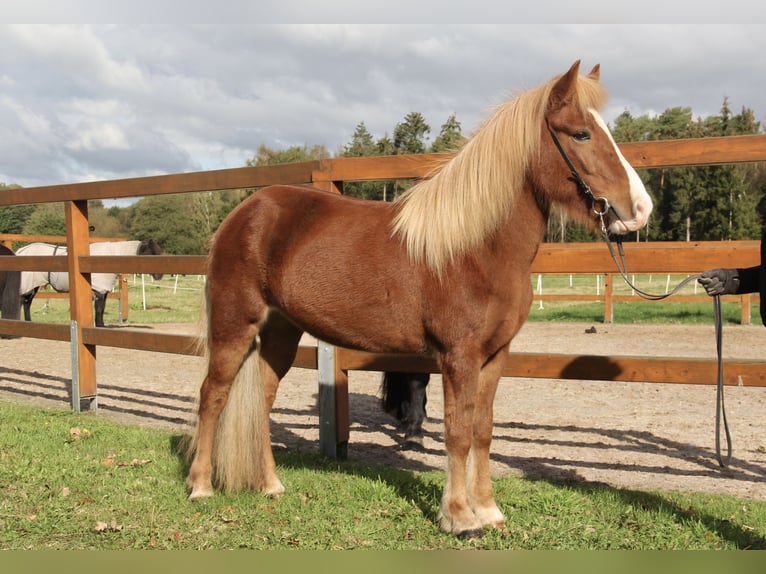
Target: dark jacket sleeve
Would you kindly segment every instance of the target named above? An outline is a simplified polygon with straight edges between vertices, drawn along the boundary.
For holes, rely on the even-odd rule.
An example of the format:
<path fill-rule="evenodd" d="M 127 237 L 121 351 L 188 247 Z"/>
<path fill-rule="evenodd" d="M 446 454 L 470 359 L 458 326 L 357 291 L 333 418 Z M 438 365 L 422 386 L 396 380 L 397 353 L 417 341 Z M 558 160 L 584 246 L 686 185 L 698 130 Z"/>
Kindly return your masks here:
<path fill-rule="evenodd" d="M 761 269 L 759 265 L 752 268 L 738 269 L 739 281 L 739 285 L 735 294 L 743 294 L 760 292 L 760 279 Z"/>
<path fill-rule="evenodd" d="M 751 293 L 760 293 L 760 313 L 763 323 L 766 327 L 766 227 L 764 224 L 760 246 L 761 264 L 762 265 L 743 269 L 738 269 L 739 277 L 739 287 L 737 291 L 738 294 Z"/>

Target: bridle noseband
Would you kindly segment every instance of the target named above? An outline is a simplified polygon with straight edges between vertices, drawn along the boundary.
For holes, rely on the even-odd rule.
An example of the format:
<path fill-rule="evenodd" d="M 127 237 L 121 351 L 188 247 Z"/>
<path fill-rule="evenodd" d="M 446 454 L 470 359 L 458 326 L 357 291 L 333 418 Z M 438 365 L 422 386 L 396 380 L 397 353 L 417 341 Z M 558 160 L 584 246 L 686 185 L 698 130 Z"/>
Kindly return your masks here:
<path fill-rule="evenodd" d="M 699 275 L 690 276 L 683 280 L 672 290 L 663 294 L 651 294 L 637 288 L 629 278 L 622 242 L 621 236 L 617 236 L 616 242 L 618 247 L 619 259 L 615 251 L 604 219 L 607 213 L 611 210 L 616 218 L 620 219 L 606 197 L 597 197 L 578 172 L 546 118 L 546 126 L 559 152 L 570 170 L 572 178 L 580 190 L 591 202 L 591 209 L 599 217 L 601 232 L 616 266 L 624 281 L 641 297 L 647 300 L 662 300 L 676 293 L 687 284 L 699 278 Z M 718 371 L 717 375 L 716 424 L 715 438 L 716 456 L 720 466 L 726 468 L 732 459 L 732 443 L 725 412 L 723 388 L 722 327 L 722 319 L 720 295 L 713 296 Z M 727 445 L 727 455 L 724 459 L 721 453 L 720 436 L 721 423 L 723 423 Z"/>

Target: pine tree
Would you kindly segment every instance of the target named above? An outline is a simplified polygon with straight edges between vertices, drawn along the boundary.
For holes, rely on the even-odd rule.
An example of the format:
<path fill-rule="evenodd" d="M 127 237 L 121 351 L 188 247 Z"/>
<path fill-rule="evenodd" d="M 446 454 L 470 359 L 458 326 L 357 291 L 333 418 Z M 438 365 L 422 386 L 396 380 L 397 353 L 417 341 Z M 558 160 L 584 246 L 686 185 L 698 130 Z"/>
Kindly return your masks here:
<path fill-rule="evenodd" d="M 460 122 L 456 120 L 456 115 L 453 113 L 441 127 L 439 136 L 434 141 L 431 147 L 431 152 L 436 153 L 453 151 L 458 149 L 464 142 L 466 138 L 462 135 Z"/>
<path fill-rule="evenodd" d="M 372 135 L 367 129 L 364 122 L 360 122 L 357 126 L 353 135 L 351 142 L 344 147 L 344 151 L 342 155 L 345 157 L 365 157 L 381 155 L 380 139 L 376 144 Z M 375 199 L 377 200 L 386 198 L 386 193 L 388 182 L 382 181 L 359 181 L 357 182 L 345 182 L 343 189 L 344 194 L 364 199 Z"/>
<path fill-rule="evenodd" d="M 426 151 L 425 137 L 430 131 L 430 126 L 426 123 L 424 118 L 420 112 L 412 112 L 405 116 L 404 122 L 397 124 L 394 130 L 393 145 L 395 154 L 420 154 Z"/>
<path fill-rule="evenodd" d="M 256 154 L 253 158 L 246 160 L 246 166 L 262 166 L 309 161 L 329 158 L 330 154 L 324 145 L 315 145 L 309 148 L 307 145 L 299 146 L 292 146 L 284 150 L 277 150 L 262 144 L 258 148 Z"/>
<path fill-rule="evenodd" d="M 376 155 L 377 149 L 373 137 L 367 129 L 363 120 L 357 126 L 353 135 L 351 142 L 344 147 L 343 157 L 366 157 Z"/>

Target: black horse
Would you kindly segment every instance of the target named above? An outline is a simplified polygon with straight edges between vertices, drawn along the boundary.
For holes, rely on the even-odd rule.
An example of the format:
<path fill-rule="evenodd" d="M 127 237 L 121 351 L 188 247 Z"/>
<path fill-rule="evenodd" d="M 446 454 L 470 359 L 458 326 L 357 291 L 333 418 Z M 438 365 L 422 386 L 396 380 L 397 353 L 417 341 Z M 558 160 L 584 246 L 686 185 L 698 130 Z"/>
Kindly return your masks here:
<path fill-rule="evenodd" d="M 19 294 L 21 275 L 21 271 L 12 271 L 0 270 L 0 316 L 4 319 L 11 319 L 18 320 L 20 317 L 20 305 Z M 0 245 L 0 256 L 14 256 L 15 254 L 12 250 L 1 244 Z"/>
<path fill-rule="evenodd" d="M 422 447 L 423 439 L 423 431 L 422 426 L 426 416 L 426 388 L 430 378 L 429 373 L 397 372 L 385 372 L 381 388 L 382 397 L 381 402 L 382 409 L 398 419 L 404 428 L 406 445 L 417 448 Z"/>

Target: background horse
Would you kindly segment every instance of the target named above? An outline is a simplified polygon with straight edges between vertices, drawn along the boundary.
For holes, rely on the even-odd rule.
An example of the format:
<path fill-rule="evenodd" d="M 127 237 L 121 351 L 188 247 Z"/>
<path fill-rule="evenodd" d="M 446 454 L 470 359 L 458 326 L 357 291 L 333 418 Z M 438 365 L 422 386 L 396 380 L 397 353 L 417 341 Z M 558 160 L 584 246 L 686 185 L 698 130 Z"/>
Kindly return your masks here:
<path fill-rule="evenodd" d="M 11 319 L 18 320 L 20 317 L 20 303 L 19 296 L 21 272 L 0 270 L 0 316 L 4 319 Z M 0 243 L 0 256 L 13 256 L 14 252 Z"/>
<path fill-rule="evenodd" d="M 207 372 L 200 389 L 197 425 L 189 450 L 195 454 L 187 477 L 192 501 L 213 495 L 213 480 L 226 491 L 252 487 L 274 497 L 283 493 L 271 447 L 269 417 L 279 382 L 293 362 L 303 331 L 334 345 L 380 353 L 427 354 L 436 357 L 442 376 L 447 475 L 438 518 L 441 529 L 463 537 L 481 536 L 484 527 L 502 527 L 505 520 L 494 499 L 489 468 L 493 401 L 511 341 L 528 316 L 533 296 L 530 270 L 554 205 L 595 228 L 622 234 L 645 226 L 653 205 L 636 171 L 626 162 L 598 111 L 606 98 L 597 67 L 587 76 L 580 76 L 578 61 L 566 73 L 499 106 L 474 136 L 455 154 L 393 203 L 360 200 L 303 186 L 276 185 L 262 189 L 239 204 L 220 225 L 211 243 L 205 292 Z"/>
<path fill-rule="evenodd" d="M 49 284 L 56 292 L 69 292 L 69 273 L 62 272 L 22 271 L 21 276 L 21 283 L 19 292 L 24 310 L 25 320 L 31 321 L 31 304 L 40 287 Z M 160 255 L 163 251 L 153 239 L 142 241 L 134 241 L 98 242 L 90 243 L 90 255 Z M 108 293 L 113 290 L 118 276 L 118 273 L 93 273 L 90 278 L 94 296 L 95 322 L 96 327 L 103 327 L 105 306 Z M 17 250 L 17 256 L 28 255 L 42 256 L 59 255 L 65 256 L 67 252 L 66 246 L 59 246 L 46 243 L 32 243 Z M 153 279 L 158 280 L 162 278 L 163 274 L 152 274 Z"/>
<path fill-rule="evenodd" d="M 404 430 L 405 445 L 417 448 L 423 445 L 423 423 L 426 417 L 426 407 L 427 401 L 426 388 L 430 379 L 429 373 L 407 372 L 384 372 L 381 388 L 381 406 L 385 412 L 395 417 L 401 424 Z"/>

